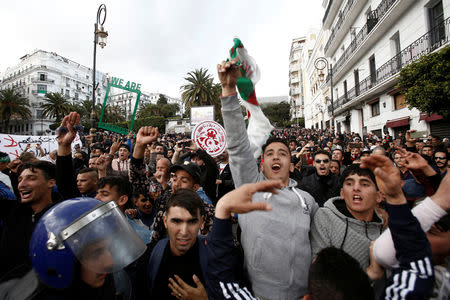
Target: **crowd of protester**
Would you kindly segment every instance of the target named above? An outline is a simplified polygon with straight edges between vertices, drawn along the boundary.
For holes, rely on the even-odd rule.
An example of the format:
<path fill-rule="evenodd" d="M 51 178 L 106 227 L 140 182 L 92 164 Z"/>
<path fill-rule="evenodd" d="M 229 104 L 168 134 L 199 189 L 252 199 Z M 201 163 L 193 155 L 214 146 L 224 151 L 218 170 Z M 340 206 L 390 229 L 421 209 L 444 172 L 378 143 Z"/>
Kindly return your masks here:
<path fill-rule="evenodd" d="M 262 155 L 255 161 L 249 143 L 235 86 L 238 74 L 231 61 L 217 66 L 222 85 L 222 112 L 227 138 L 227 150 L 214 158 L 200 148 L 185 134 L 161 134 L 155 127 L 142 127 L 138 132 L 123 136 L 111 132 L 92 129 L 88 135 L 81 134 L 82 146 L 71 147 L 80 117 L 75 111 L 64 117 L 58 132 L 58 149 L 45 156 L 41 150 L 37 158 L 28 146 L 19 158 L 11 161 L 6 153 L 0 153 L 0 299 L 329 299 L 448 299 L 450 291 L 450 218 L 447 213 L 450 208 L 449 138 L 431 135 L 424 139 L 413 139 L 410 130 L 393 137 L 388 134 L 380 136 L 293 127 L 274 130 L 262 149 Z"/>

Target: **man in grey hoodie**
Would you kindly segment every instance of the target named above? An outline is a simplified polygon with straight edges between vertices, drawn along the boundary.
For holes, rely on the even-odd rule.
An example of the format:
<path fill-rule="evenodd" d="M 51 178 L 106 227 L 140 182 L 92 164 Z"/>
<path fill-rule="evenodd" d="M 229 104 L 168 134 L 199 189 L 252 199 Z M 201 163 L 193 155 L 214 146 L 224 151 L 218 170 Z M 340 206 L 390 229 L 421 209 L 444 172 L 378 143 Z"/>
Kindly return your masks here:
<path fill-rule="evenodd" d="M 330 198 L 324 205 L 324 207 L 319 209 L 314 218 L 311 230 L 311 242 L 313 255 L 315 255 L 322 249 L 331 246 L 342 249 L 358 261 L 364 270 L 370 265 L 370 243 L 380 236 L 383 230 L 383 217 L 375 210 L 376 206 L 382 199 L 382 195 L 377 186 L 374 174 L 368 169 L 364 169 L 360 168 L 359 164 L 353 164 L 346 168 L 341 176 L 341 187 L 340 197 Z"/>
<path fill-rule="evenodd" d="M 296 182 L 289 178 L 289 172 L 293 170 L 290 151 L 286 140 L 270 138 L 263 147 L 263 155 L 261 165 L 262 172 L 258 172 L 258 167 L 252 153 L 236 91 L 236 83 L 240 74 L 239 69 L 234 66 L 236 61 L 222 63 L 218 65 L 218 75 L 222 85 L 222 112 L 227 138 L 227 145 L 230 158 L 230 166 L 236 188 L 244 184 L 257 182 L 265 180 L 281 180 L 283 187 L 277 194 L 257 193 L 253 196 L 253 202 L 268 202 L 274 209 L 270 212 L 253 212 L 243 215 L 239 215 L 239 224 L 242 230 L 241 242 L 244 250 L 245 265 L 255 295 L 261 299 L 285 300 L 296 299 L 306 294 L 308 270 L 312 259 L 309 235 L 311 220 L 318 207 L 311 195 L 301 190 L 296 188 Z"/>

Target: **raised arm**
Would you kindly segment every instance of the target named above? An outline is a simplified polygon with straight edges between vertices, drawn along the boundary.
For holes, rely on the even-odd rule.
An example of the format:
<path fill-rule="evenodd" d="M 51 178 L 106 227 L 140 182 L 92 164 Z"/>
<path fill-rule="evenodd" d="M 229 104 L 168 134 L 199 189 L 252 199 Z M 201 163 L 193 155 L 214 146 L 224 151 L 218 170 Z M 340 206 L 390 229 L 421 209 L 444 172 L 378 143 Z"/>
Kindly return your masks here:
<path fill-rule="evenodd" d="M 80 196 L 80 194 L 76 182 L 75 174 L 73 169 L 71 144 L 76 136 L 76 131 L 74 130 L 74 126 L 78 125 L 80 121 L 80 115 L 75 112 L 71 112 L 69 115 L 65 116 L 58 130 L 58 144 L 56 164 L 56 181 L 58 189 L 64 199 L 67 199 Z"/>
<path fill-rule="evenodd" d="M 236 66 L 236 60 L 228 62 L 223 62 L 217 66 L 218 76 L 222 86 L 222 93 L 221 97 L 222 107 L 222 113 L 225 129 L 227 136 L 227 147 L 230 158 L 230 167 L 236 187 L 246 183 L 256 182 L 258 174 L 258 167 L 251 151 L 250 143 L 247 134 L 244 120 L 242 116 L 242 112 L 237 95 L 236 88 L 236 83 L 240 73 L 239 69 Z"/>
<path fill-rule="evenodd" d="M 431 261 L 431 251 L 429 242 L 417 219 L 413 216 L 401 189 L 401 181 L 399 171 L 390 161 L 386 156 L 378 155 L 374 155 L 362 159 L 362 167 L 368 167 L 374 171 L 379 189 L 383 192 L 387 199 L 386 209 L 389 215 L 389 227 L 396 252 L 396 256 L 399 262 L 399 267 L 393 270 L 393 275 L 390 279 L 385 291 L 385 299 L 395 299 L 401 295 L 406 299 L 428 299 L 432 290 L 434 282 L 434 276 L 433 267 Z M 437 193 L 439 198 L 440 193 Z"/>

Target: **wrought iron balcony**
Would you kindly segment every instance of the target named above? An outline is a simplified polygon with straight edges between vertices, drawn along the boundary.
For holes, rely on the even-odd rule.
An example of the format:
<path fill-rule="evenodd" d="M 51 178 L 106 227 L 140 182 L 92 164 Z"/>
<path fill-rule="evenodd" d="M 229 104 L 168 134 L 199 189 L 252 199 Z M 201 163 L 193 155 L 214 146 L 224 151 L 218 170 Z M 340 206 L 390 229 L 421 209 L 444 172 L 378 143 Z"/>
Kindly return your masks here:
<path fill-rule="evenodd" d="M 344 52 L 336 62 L 333 67 L 335 73 L 339 72 L 344 64 L 355 51 L 366 39 L 369 34 L 378 22 L 381 19 L 397 0 L 383 0 L 374 11 L 371 11 L 368 15 L 366 24 L 360 30 L 347 48 Z M 327 51 L 327 47 L 325 47 L 325 52 Z M 328 46 L 332 43 L 328 44 Z"/>
<path fill-rule="evenodd" d="M 379 85 L 399 72 L 403 68 L 427 54 L 428 54 L 449 42 L 450 36 L 450 17 L 419 38 L 376 70 L 376 73 L 367 77 L 346 93 L 340 96 L 334 103 L 334 111 L 338 110 L 343 105 L 349 102 L 360 95 Z M 328 106 L 328 111 L 331 112 L 331 105 Z"/>
<path fill-rule="evenodd" d="M 331 30 L 331 33 L 329 38 L 324 48 L 325 54 L 333 41 L 336 35 L 336 34 L 339 30 L 352 6 L 355 1 L 353 0 L 348 0 L 346 5 L 343 10 L 338 13 L 338 19 L 335 25 Z"/>

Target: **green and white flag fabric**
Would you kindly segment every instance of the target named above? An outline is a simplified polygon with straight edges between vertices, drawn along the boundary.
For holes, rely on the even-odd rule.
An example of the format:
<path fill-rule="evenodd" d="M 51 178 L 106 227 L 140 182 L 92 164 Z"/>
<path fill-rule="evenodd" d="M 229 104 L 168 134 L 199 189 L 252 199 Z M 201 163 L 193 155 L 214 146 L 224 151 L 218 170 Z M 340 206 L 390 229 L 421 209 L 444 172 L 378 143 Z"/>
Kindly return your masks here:
<path fill-rule="evenodd" d="M 274 127 L 270 123 L 270 122 L 264 114 L 261 109 L 256 98 L 255 87 L 260 78 L 260 71 L 256 62 L 248 53 L 239 38 L 235 38 L 233 47 L 230 50 L 230 59 L 239 58 L 241 76 L 238 78 L 237 85 L 240 97 L 241 103 L 247 110 L 249 123 L 248 123 L 247 132 L 252 150 L 256 159 L 261 155 L 261 146 L 265 143 Z"/>

